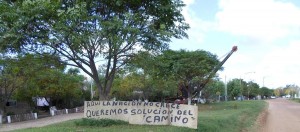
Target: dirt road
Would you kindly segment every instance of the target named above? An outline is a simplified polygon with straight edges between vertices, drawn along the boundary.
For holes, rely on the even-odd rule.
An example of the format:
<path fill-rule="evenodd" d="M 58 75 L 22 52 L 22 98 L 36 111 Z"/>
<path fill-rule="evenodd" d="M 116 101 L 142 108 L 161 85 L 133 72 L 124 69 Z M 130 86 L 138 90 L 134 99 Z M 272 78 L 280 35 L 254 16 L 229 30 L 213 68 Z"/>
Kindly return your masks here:
<path fill-rule="evenodd" d="M 78 119 L 83 118 L 83 113 L 71 113 L 73 114 L 68 114 L 55 116 L 51 117 L 43 118 L 35 120 L 26 121 L 22 122 L 18 122 L 9 124 L 0 124 L 0 132 L 7 131 L 12 131 L 17 129 L 21 129 L 35 127 L 42 127 L 47 125 L 61 122 L 74 119 Z"/>
<path fill-rule="evenodd" d="M 273 99 L 266 101 L 270 104 L 269 105 L 267 113 L 265 125 L 262 130 L 264 132 L 300 132 L 300 103 L 296 103 L 283 98 L 279 98 L 277 99 Z"/>

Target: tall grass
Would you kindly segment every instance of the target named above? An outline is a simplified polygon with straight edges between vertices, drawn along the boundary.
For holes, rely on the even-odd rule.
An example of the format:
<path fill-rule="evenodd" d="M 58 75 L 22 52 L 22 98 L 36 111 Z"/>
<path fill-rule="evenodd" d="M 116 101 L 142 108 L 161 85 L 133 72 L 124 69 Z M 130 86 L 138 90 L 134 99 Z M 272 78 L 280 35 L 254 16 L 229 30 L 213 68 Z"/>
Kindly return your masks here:
<path fill-rule="evenodd" d="M 202 105 L 198 105 L 199 112 L 198 117 L 198 129 L 196 130 L 182 127 L 168 126 L 141 125 L 132 125 L 122 122 L 118 122 L 106 121 L 109 125 L 102 126 L 100 125 L 90 125 L 93 124 L 103 124 L 103 122 L 94 121 L 86 121 L 85 119 L 73 120 L 61 123 L 39 128 L 34 128 L 19 130 L 19 132 L 38 132 L 42 131 L 49 132 L 72 131 L 93 132 L 156 132 L 211 132 L 229 132 L 252 131 L 256 131 L 254 124 L 258 115 L 266 106 L 266 102 L 262 101 L 230 101 L 228 102 L 224 102 L 209 104 Z M 81 124 L 83 120 L 86 124 Z M 91 122 L 87 124 L 86 122 Z"/>
<path fill-rule="evenodd" d="M 256 119 L 260 112 L 265 108 L 266 104 L 266 102 L 262 101 L 242 101 L 238 102 L 231 102 L 217 103 L 212 105 L 207 108 L 207 106 L 202 106 L 205 108 L 201 108 L 201 104 L 199 107 L 200 110 L 198 119 L 199 123 L 198 124 L 198 129 L 199 131 L 218 132 L 232 132 L 247 131 L 251 131 L 251 129 L 255 129 L 254 127 Z M 201 109 L 202 109 L 204 110 L 202 112 Z"/>

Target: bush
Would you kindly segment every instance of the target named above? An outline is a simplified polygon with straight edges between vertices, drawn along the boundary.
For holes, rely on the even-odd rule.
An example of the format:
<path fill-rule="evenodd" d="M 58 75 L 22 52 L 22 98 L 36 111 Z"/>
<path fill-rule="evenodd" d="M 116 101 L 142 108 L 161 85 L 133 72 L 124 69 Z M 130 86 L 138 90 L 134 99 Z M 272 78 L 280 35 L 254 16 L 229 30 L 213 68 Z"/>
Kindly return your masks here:
<path fill-rule="evenodd" d="M 84 119 L 75 122 L 75 125 L 78 126 L 93 126 L 102 127 L 106 127 L 114 125 L 126 125 L 129 123 L 124 121 L 119 120 L 105 119 L 94 119 L 82 118 Z"/>
<path fill-rule="evenodd" d="M 39 114 L 39 110 L 38 109 L 34 109 L 33 108 L 32 113 L 36 113 Z"/>
<path fill-rule="evenodd" d="M 7 116 L 15 115 L 15 113 L 13 112 L 7 112 L 6 115 Z"/>

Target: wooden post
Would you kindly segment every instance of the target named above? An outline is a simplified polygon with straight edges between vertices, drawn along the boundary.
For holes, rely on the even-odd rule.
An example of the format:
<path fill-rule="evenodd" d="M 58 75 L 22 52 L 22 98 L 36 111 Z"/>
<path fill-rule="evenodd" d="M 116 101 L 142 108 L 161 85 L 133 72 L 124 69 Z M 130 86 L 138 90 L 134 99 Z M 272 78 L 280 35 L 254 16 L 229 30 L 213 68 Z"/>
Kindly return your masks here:
<path fill-rule="evenodd" d="M 50 109 L 50 115 L 52 116 L 56 115 L 55 114 L 54 110 Z"/>
<path fill-rule="evenodd" d="M 11 123 L 11 117 L 9 116 L 7 116 L 7 122 L 10 123 Z"/>
<path fill-rule="evenodd" d="M 38 117 L 37 118 L 37 113 L 32 113 L 34 114 L 34 118 L 37 119 Z"/>

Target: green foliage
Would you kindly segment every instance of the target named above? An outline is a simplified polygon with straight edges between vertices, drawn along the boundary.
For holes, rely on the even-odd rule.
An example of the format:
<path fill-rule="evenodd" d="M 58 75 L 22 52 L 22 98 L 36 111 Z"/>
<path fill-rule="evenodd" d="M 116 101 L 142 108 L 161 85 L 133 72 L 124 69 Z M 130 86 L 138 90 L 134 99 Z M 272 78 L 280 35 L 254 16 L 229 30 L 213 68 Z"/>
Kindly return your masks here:
<path fill-rule="evenodd" d="M 214 79 L 210 81 L 205 88 L 205 89 L 202 90 L 202 95 L 205 99 L 209 99 L 218 100 L 219 95 L 224 97 L 226 95 L 224 94 L 225 92 L 224 88 L 225 86 L 223 82 L 219 80 Z"/>
<path fill-rule="evenodd" d="M 34 109 L 30 112 L 35 113 L 37 113 L 39 116 L 39 112 L 41 112 L 37 109 Z"/>
<path fill-rule="evenodd" d="M 180 0 L 168 0 L 160 1 L 146 0 L 128 1 L 124 2 L 119 0 L 101 1 L 94 1 L 90 0 L 84 1 L 61 1 L 39 0 L 32 1 L 28 0 L 24 1 L 0 1 L 0 41 L 1 51 L 6 52 L 24 52 L 53 53 L 57 54 L 69 65 L 77 67 L 94 79 L 99 92 L 100 98 L 107 99 L 110 92 L 114 77 L 117 71 L 125 65 L 132 56 L 136 53 L 137 49 L 158 52 L 168 48 L 168 44 L 172 38 L 178 38 L 187 37 L 186 31 L 189 27 L 185 21 L 181 12 L 184 3 Z M 96 65 L 99 60 L 104 59 L 106 63 L 102 64 L 99 69 L 103 69 L 104 79 L 98 75 L 98 70 Z"/>
<path fill-rule="evenodd" d="M 257 96 L 258 95 L 260 95 L 259 91 L 259 87 L 260 88 L 258 84 L 252 81 L 248 82 L 247 83 L 247 84 L 244 91 L 245 91 L 244 94 L 246 96 L 250 99 L 251 99 Z"/>
<path fill-rule="evenodd" d="M 102 127 L 106 127 L 114 125 L 126 125 L 129 123 L 124 121 L 119 120 L 105 119 L 90 119 L 84 118 L 78 121 L 75 121 L 76 126 L 93 126 Z"/>
<path fill-rule="evenodd" d="M 292 99 L 296 93 L 297 94 L 298 94 L 299 88 L 300 87 L 294 84 L 288 84 L 290 85 L 286 85 L 283 89 L 283 94 L 286 95 L 291 95 Z"/>
<path fill-rule="evenodd" d="M 163 98 L 167 96 L 174 95 L 174 90 L 175 92 L 174 87 L 176 87 L 176 84 L 171 81 L 166 79 L 162 80 L 160 77 L 156 76 L 156 72 L 154 67 L 155 61 L 155 55 L 151 54 L 148 52 L 139 52 L 138 54 L 133 57 L 123 71 L 118 74 L 115 80 L 115 82 L 112 89 L 112 95 L 122 100 L 142 99 L 147 99 L 151 101 L 162 101 Z M 134 91 L 143 91 L 143 94 L 136 98 L 137 95 L 132 92 Z"/>
<path fill-rule="evenodd" d="M 7 116 L 15 115 L 15 113 L 13 112 L 7 112 L 6 115 Z"/>
<path fill-rule="evenodd" d="M 20 100 L 24 100 L 33 105 L 32 97 L 42 96 L 43 97 L 49 97 L 53 100 L 58 100 L 62 103 L 64 103 L 66 107 L 69 107 L 69 102 L 81 99 L 82 91 L 82 83 L 85 77 L 75 74 L 77 73 L 64 73 L 64 69 L 65 67 L 64 63 L 61 63 L 59 58 L 55 55 L 45 54 L 37 55 L 39 54 L 26 54 L 13 57 L 8 57 L 0 59 L 0 64 L 2 67 L 0 77 L 0 87 L 5 89 L 6 93 L 10 93 L 1 97 L 6 97 L 6 99 L 13 98 Z"/>
<path fill-rule="evenodd" d="M 259 95 L 260 95 L 264 94 L 261 92 L 263 91 L 258 84 L 252 81 L 247 82 L 241 79 L 234 79 L 230 81 L 229 81 L 227 85 L 228 93 L 229 98 L 232 100 L 235 98 L 233 97 L 237 97 L 242 95 L 247 98 L 252 99 Z"/>
<path fill-rule="evenodd" d="M 281 97 L 285 95 L 283 89 L 281 88 L 277 88 L 273 90 L 275 91 L 273 92 L 275 96 L 280 97 Z"/>
<path fill-rule="evenodd" d="M 158 71 L 158 75 L 162 76 L 163 77 L 167 77 L 171 75 L 175 77 L 175 78 L 183 81 L 184 80 L 190 81 L 197 77 L 201 79 L 207 75 L 219 62 L 216 55 L 214 55 L 211 53 L 207 51 L 200 50 L 194 51 L 187 51 L 183 50 L 177 51 L 168 50 L 163 53 L 163 54 L 158 56 L 155 61 L 155 65 Z"/>
<path fill-rule="evenodd" d="M 227 85 L 227 90 L 229 91 L 227 91 L 229 99 L 234 100 L 234 97 L 236 97 L 240 95 L 241 95 L 241 94 L 243 91 L 243 86 L 245 86 L 246 82 L 245 82 L 240 79 L 234 79 L 230 81 L 229 81 Z"/>
<path fill-rule="evenodd" d="M 165 97 L 175 96 L 177 91 L 175 87 L 177 86 L 176 82 L 172 80 L 162 80 L 158 78 L 156 78 L 151 75 L 135 71 L 132 71 L 121 77 L 120 76 L 116 78 L 115 82 L 112 89 L 112 93 L 111 93 L 113 97 L 117 97 L 118 100 L 147 99 L 151 101 L 162 101 Z M 134 91 L 143 91 L 143 93 L 134 93 Z"/>
<path fill-rule="evenodd" d="M 214 55 L 211 53 L 207 51 L 200 50 L 194 51 L 187 51 L 183 50 L 177 51 L 168 50 L 163 53 L 155 58 L 155 71 L 157 71 L 157 76 L 159 76 L 164 79 L 170 79 L 177 80 L 178 87 L 179 87 L 183 97 L 191 97 L 195 87 L 201 87 L 200 91 L 202 88 L 203 90 L 203 84 L 204 80 L 206 80 L 209 74 L 219 62 L 216 55 Z"/>
<path fill-rule="evenodd" d="M 0 94 L 4 94 L 0 96 L 0 102 L 1 104 L 5 104 L 8 100 L 12 98 L 13 92 L 18 88 L 23 86 L 25 78 L 22 75 L 22 68 L 20 67 L 19 66 L 17 61 L 13 59 L 7 58 L 1 58 L 0 63 L 1 68 L 0 69 Z"/>
<path fill-rule="evenodd" d="M 143 78 L 143 75 L 136 73 L 132 73 L 124 77 L 120 78 L 116 78 L 114 85 L 112 89 L 113 96 L 115 96 L 119 99 L 124 100 L 131 100 L 133 95 L 133 91 L 138 91 L 145 90 L 145 78 Z"/>
<path fill-rule="evenodd" d="M 138 78 L 132 79 L 133 83 L 139 86 L 139 90 L 142 90 L 149 95 L 145 95 L 147 96 L 154 97 L 157 101 L 161 101 L 166 97 L 174 97 L 178 91 L 178 85 L 184 85 L 189 87 L 190 92 L 192 92 L 193 88 L 200 85 L 210 72 L 219 62 L 216 57 L 216 56 L 209 52 L 201 50 L 195 51 L 188 51 L 182 50 L 178 51 L 166 50 L 162 54 L 158 54 L 147 52 L 140 52 L 130 61 L 130 65 L 128 65 L 128 71 L 125 71 L 126 77 L 121 76 L 121 79 L 128 79 L 133 75 Z M 127 89 L 119 85 L 114 85 L 114 88 Z M 133 88 L 138 86 L 129 85 Z M 217 89 L 221 92 L 220 88 Z M 122 81 L 117 81 L 120 83 Z M 126 83 L 124 81 L 121 83 Z"/>
<path fill-rule="evenodd" d="M 60 62 L 58 57 L 53 55 L 45 54 L 36 55 L 30 54 L 23 54 L 25 55 L 12 56 L 14 55 L 7 56 L 3 56 L 0 60 L 0 67 L 1 65 L 0 74 L 0 89 L 5 94 L 1 96 L 0 103 L 4 103 L 8 100 L 12 98 L 19 99 L 21 98 L 27 101 L 32 102 L 32 94 L 28 94 L 28 92 L 32 93 L 36 93 L 35 89 L 31 91 L 30 88 L 35 88 L 36 86 L 32 80 L 34 78 L 36 79 L 37 75 L 41 72 L 45 72 L 50 69 L 54 69 L 63 70 L 64 68 L 64 64 Z M 19 94 L 22 96 L 19 96 L 15 95 L 21 90 L 26 90 L 26 92 Z M 35 97 L 38 94 L 34 94 Z"/>
<path fill-rule="evenodd" d="M 261 89 L 260 87 L 260 93 L 262 97 L 269 97 L 273 95 L 274 93 L 274 91 L 273 90 L 266 87 L 262 87 Z"/>

